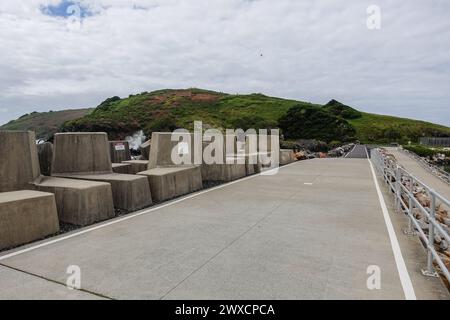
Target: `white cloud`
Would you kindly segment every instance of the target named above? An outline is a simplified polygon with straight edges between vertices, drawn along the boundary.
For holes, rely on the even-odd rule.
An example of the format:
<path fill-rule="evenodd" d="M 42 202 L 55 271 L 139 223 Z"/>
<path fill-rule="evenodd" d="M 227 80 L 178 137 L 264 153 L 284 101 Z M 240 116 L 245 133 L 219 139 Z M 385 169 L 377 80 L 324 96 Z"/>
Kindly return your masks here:
<path fill-rule="evenodd" d="M 366 9 L 372 2 L 356 0 L 350 1 L 321 0 L 313 1 L 285 0 L 276 1 L 222 0 L 81 0 L 96 14 L 84 19 L 80 30 L 67 29 L 67 19 L 43 15 L 40 5 L 57 4 L 61 1 L 23 0 L 21 6 L 12 1 L 1 1 L 0 12 L 0 103 L 15 111 L 0 115 L 0 123 L 32 110 L 45 110 L 72 107 L 95 106 L 107 97 L 165 88 L 199 87 L 233 93 L 262 92 L 266 94 L 322 103 L 333 98 L 367 111 L 420 118 L 450 125 L 450 22 L 446 13 L 450 8 L 450 3 L 444 0 L 427 3 L 419 0 L 400 3 L 388 0 L 376 1 L 382 12 L 382 28 L 378 32 L 366 29 Z"/>

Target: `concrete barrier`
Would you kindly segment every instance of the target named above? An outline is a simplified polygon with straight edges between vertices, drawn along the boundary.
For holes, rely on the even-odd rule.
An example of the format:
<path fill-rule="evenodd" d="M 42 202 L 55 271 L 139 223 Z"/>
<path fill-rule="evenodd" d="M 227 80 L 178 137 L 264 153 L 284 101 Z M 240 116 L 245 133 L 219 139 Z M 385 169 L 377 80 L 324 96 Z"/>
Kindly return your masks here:
<path fill-rule="evenodd" d="M 45 175 L 46 176 L 50 176 L 51 174 L 51 169 L 53 154 L 53 147 L 52 143 L 48 142 L 44 142 L 46 143 L 39 144 L 37 145 L 38 155 L 40 167 L 41 174 Z"/>
<path fill-rule="evenodd" d="M 152 145 L 149 158 L 148 170 L 137 173 L 147 177 L 153 193 L 154 200 L 159 202 L 199 190 L 203 188 L 201 173 L 200 165 L 193 165 L 194 157 L 193 142 L 193 138 L 191 134 L 181 134 L 178 138 L 185 140 L 180 142 L 177 141 L 171 141 L 172 133 L 152 133 Z M 184 156 L 188 159 L 187 163 L 174 163 L 172 160 L 172 151 L 178 149 L 179 156 Z M 191 142 L 185 142 L 190 138 Z"/>
<path fill-rule="evenodd" d="M 76 225 L 85 226 L 100 221 L 106 220 L 114 217 L 114 212 L 112 192 L 110 183 L 106 183 L 90 181 L 50 177 L 44 177 L 39 184 L 36 184 L 36 189 L 40 191 L 53 193 L 55 196 L 59 219 L 60 221 Z"/>
<path fill-rule="evenodd" d="M 131 164 L 123 163 L 112 163 L 112 169 L 114 173 L 127 174 L 133 174 Z"/>
<path fill-rule="evenodd" d="M 144 171 L 148 169 L 149 161 L 147 160 L 129 160 L 127 161 L 123 161 L 122 163 L 130 165 L 130 169 L 129 173 L 132 174 L 136 174 L 139 172 Z"/>
<path fill-rule="evenodd" d="M 241 157 L 238 154 L 236 136 L 225 136 L 222 146 L 223 157 L 219 161 L 222 163 L 212 163 L 214 164 L 207 163 L 204 158 L 201 169 L 203 181 L 219 181 L 226 182 L 231 181 L 245 177 L 247 175 L 247 171 L 250 167 L 247 168 L 246 162 L 247 160 L 241 158 L 245 157 L 245 149 Z M 203 141 L 203 149 L 207 148 L 213 141 L 206 137 L 207 141 Z M 231 151 L 227 155 L 226 145 L 228 140 L 233 146 Z M 238 159 L 242 159 L 242 163 L 238 163 Z M 250 169 L 248 174 L 252 174 Z M 228 162 L 235 162 L 233 163 L 226 163 Z"/>
<path fill-rule="evenodd" d="M 0 131 L 0 192 L 14 191 L 32 188 L 33 183 L 39 182 L 41 176 L 37 150 L 34 133 L 29 131 Z"/>
<path fill-rule="evenodd" d="M 151 143 L 151 139 L 150 139 L 140 145 L 140 149 L 142 157 L 146 160 L 148 160 L 150 155 Z"/>
<path fill-rule="evenodd" d="M 17 191 L 0 193 L 0 250 L 10 248 L 28 243 L 59 232 L 59 224 L 54 194 L 28 190 L 23 191 Z"/>
<path fill-rule="evenodd" d="M 152 204 L 152 199 L 148 180 L 143 177 L 134 175 L 113 173 L 112 168 L 107 137 L 106 133 L 59 133 L 55 134 L 54 145 L 54 154 L 52 172 L 52 176 L 95 181 L 102 182 L 106 182 L 111 185 L 114 203 L 115 208 L 131 211 L 137 210 L 148 206 Z"/>
<path fill-rule="evenodd" d="M 110 152 L 111 158 L 112 163 L 121 163 L 124 161 L 131 160 L 131 154 L 129 146 L 129 143 L 126 141 L 109 141 Z"/>
<path fill-rule="evenodd" d="M 0 131 L 0 139 L 1 147 L 11 152 L 6 152 L 0 153 L 0 176 L 4 188 L 0 191 L 6 191 L 26 189 L 34 189 L 39 191 L 55 193 L 56 204 L 60 221 L 78 225 L 84 225 L 109 218 L 113 217 L 114 213 L 111 186 L 105 183 L 64 179 L 53 177 L 43 177 L 40 172 L 34 132 L 28 131 Z M 96 200 L 102 203 L 98 206 L 93 204 Z M 22 183 L 19 183 L 10 177 L 16 177 Z M 42 210 L 36 206 L 36 211 Z M 9 178 L 3 180 L 4 176 Z M 17 161 L 13 161 L 14 156 Z"/>

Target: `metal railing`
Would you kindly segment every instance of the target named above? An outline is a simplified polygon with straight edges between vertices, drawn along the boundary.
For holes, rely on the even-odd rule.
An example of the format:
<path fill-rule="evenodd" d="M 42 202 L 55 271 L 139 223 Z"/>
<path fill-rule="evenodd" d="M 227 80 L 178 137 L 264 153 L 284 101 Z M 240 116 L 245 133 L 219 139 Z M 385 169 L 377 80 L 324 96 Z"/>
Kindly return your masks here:
<path fill-rule="evenodd" d="M 421 157 L 414 153 L 408 150 L 403 148 L 399 148 L 400 152 L 401 151 L 415 160 L 419 162 L 420 165 L 437 177 L 443 181 L 448 184 L 450 184 L 450 174 L 447 172 L 431 164 L 427 161 Z"/>
<path fill-rule="evenodd" d="M 450 246 L 450 236 L 446 226 L 436 219 L 438 208 L 447 207 L 447 213 L 450 206 L 450 202 L 445 198 L 398 165 L 394 158 L 388 155 L 379 149 L 373 149 L 371 155 L 371 159 L 394 195 L 395 199 L 395 205 L 397 212 L 402 212 L 408 216 L 408 227 L 403 233 L 410 235 L 418 235 L 426 248 L 428 256 L 426 269 L 422 269 L 422 273 L 427 276 L 438 276 L 434 265 L 438 265 L 440 271 L 447 279 L 450 283 L 450 273 L 439 253 L 440 249 L 435 247 L 435 238 L 437 237 Z M 415 191 L 422 194 L 429 203 L 428 205 L 423 205 L 416 196 Z M 424 219 L 417 219 L 420 215 Z"/>

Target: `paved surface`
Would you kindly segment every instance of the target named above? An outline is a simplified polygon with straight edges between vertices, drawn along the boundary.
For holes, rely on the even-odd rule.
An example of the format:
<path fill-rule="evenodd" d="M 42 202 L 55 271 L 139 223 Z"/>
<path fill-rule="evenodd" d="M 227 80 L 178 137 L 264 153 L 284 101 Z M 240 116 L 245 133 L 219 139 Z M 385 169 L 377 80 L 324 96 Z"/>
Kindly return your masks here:
<path fill-rule="evenodd" d="M 364 145 L 359 145 L 357 144 L 350 152 L 345 155 L 345 158 L 353 158 L 366 159 L 367 157 L 366 146 Z"/>
<path fill-rule="evenodd" d="M 83 229 L 83 233 L 75 233 L 41 242 L 41 247 L 4 253 L 0 260 L 0 298 L 45 298 L 66 299 L 70 298 L 161 299 L 403 299 L 404 295 L 389 238 L 368 161 L 361 159 L 317 159 L 295 163 L 280 169 L 277 175 L 252 177 L 149 210 L 97 226 L 95 230 Z M 419 278 L 417 269 L 425 255 L 416 238 L 402 238 L 402 248 L 407 266 L 412 266 L 412 278 L 418 298 L 448 298 L 439 280 Z M 66 270 L 69 265 L 78 265 L 81 269 L 81 283 L 83 291 L 70 291 L 64 286 L 67 278 Z M 367 290 L 367 267 L 371 265 L 378 265 L 381 271 L 381 290 Z"/>
<path fill-rule="evenodd" d="M 406 154 L 400 151 L 396 148 L 386 148 L 389 153 L 393 154 L 399 163 L 408 171 L 415 176 L 424 183 L 439 193 L 447 199 L 450 199 L 450 186 L 446 183 L 421 166 L 416 160 L 410 157 Z"/>

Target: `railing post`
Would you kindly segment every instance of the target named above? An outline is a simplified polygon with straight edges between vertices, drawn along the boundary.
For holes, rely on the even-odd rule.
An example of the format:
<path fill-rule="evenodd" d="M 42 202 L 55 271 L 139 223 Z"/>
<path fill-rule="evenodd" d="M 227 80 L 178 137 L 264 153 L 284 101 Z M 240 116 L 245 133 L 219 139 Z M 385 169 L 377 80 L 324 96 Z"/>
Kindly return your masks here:
<path fill-rule="evenodd" d="M 396 198 L 396 208 L 398 213 L 402 212 L 401 211 L 401 174 L 400 170 L 398 166 L 396 166 L 395 176 L 396 178 L 395 188 Z"/>
<path fill-rule="evenodd" d="M 414 203 L 413 199 L 414 195 L 414 182 L 413 178 L 409 175 L 409 193 L 408 197 L 409 199 L 409 203 L 408 208 L 410 216 L 411 215 L 408 220 L 408 229 L 403 231 L 405 234 L 410 235 L 416 235 L 415 231 L 414 226 L 412 219 L 414 219 Z"/>
<path fill-rule="evenodd" d="M 433 266 L 433 255 L 430 248 L 434 248 L 434 242 L 435 230 L 434 225 L 433 223 L 435 219 L 436 203 L 436 199 L 435 194 L 433 190 L 429 191 L 431 199 L 430 203 L 429 222 L 429 226 L 428 231 L 429 229 L 428 240 L 428 249 L 427 268 L 426 270 L 422 270 L 422 273 L 426 276 L 434 277 L 438 277 L 438 275 Z"/>

